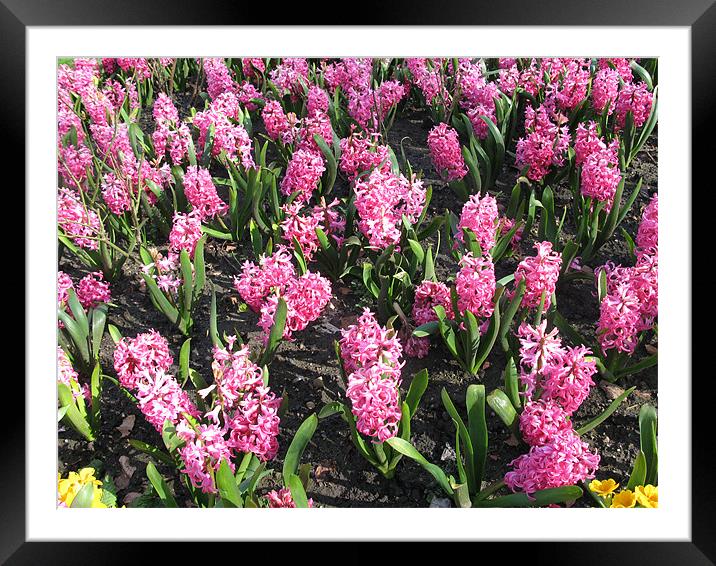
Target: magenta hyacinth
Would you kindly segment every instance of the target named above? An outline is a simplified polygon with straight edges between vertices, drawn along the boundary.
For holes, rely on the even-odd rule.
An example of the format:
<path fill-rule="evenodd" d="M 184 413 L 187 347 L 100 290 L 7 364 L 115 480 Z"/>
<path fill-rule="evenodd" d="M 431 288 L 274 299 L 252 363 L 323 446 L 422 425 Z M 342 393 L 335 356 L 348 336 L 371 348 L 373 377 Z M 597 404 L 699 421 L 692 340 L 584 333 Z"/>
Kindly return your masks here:
<path fill-rule="evenodd" d="M 460 143 L 457 131 L 444 123 L 440 123 L 432 128 L 428 134 L 427 141 L 431 154 L 433 164 L 435 168 L 444 179 L 449 182 L 461 179 L 467 174 L 467 171 L 461 151 Z"/>

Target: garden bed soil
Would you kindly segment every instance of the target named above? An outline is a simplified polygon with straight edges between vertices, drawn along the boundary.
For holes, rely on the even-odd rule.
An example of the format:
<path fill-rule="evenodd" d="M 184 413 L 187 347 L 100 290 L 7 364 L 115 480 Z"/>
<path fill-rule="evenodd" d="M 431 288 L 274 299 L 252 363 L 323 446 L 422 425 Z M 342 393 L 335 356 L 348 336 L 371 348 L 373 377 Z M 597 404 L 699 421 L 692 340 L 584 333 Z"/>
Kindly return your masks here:
<path fill-rule="evenodd" d="M 376 308 L 359 283 L 346 285 L 334 284 L 334 298 L 321 317 L 289 342 L 284 342 L 270 368 L 270 386 L 278 393 L 288 397 L 287 412 L 282 416 L 279 455 L 270 465 L 276 472 L 261 483 L 264 490 L 279 486 L 282 458 L 301 421 L 330 401 L 345 401 L 345 387 L 335 357 L 333 342 L 340 338 L 340 329 L 354 322 L 364 307 Z M 421 507 L 446 504 L 445 496 L 431 476 L 413 461 L 404 457 L 393 480 L 386 480 L 360 456 L 351 441 L 346 423 L 337 414 L 322 420 L 301 461 L 313 467 L 308 494 L 319 507 Z M 88 465 L 99 466 L 116 484 L 119 504 L 153 503 L 143 494 L 152 492 L 144 471 L 149 457 L 130 446 L 129 438 L 163 447 L 160 435 L 145 421 L 137 407 L 111 382 L 105 379 L 101 402 L 102 432 L 91 444 L 60 424 L 58 444 L 58 470 L 64 474 Z M 657 367 L 653 367 L 613 385 L 599 381 L 573 418 L 577 426 L 600 414 L 623 389 L 633 386 L 637 388 L 608 420 L 584 436 L 599 452 L 601 461 L 598 478 L 610 477 L 625 484 L 639 448 L 638 413 L 644 402 L 657 406 Z M 261 337 L 255 312 L 240 312 L 241 299 L 233 286 L 233 277 L 239 273 L 242 262 L 253 257 L 247 245 L 211 239 L 206 246 L 207 277 L 211 280 L 196 310 L 190 365 L 211 382 L 212 343 L 208 334 L 211 283 L 216 290 L 220 333 L 237 334 L 258 348 Z M 402 374 L 404 389 L 419 369 L 427 367 L 430 381 L 419 411 L 412 423 L 412 442 L 428 460 L 456 476 L 455 430 L 439 396 L 444 387 L 461 413 L 465 414 L 464 396 L 470 381 L 435 339 L 428 357 L 422 360 L 408 358 Z M 143 288 L 137 262 L 126 262 L 123 275 L 113 285 L 109 320 L 125 337 L 155 329 L 168 339 L 176 363 L 184 337 L 155 309 Z M 413 112 L 397 119 L 389 135 L 389 142 L 399 156 L 401 143 L 414 171 L 423 170 L 426 184 L 434 186 L 430 215 L 441 214 L 447 208 L 459 215 L 461 206 L 453 192 L 440 181 L 432 167 L 426 140 L 429 124 L 422 113 Z M 582 335 L 592 339 L 600 312 L 593 284 L 579 279 L 557 288 L 559 310 Z M 644 186 L 622 226 L 634 236 L 643 210 L 657 187 L 657 135 L 656 130 L 631 166 L 626 183 L 634 185 L 640 175 Z M 502 479 L 512 460 L 525 452 L 493 412 L 488 408 L 489 451 L 484 479 L 489 483 Z M 475 382 L 484 384 L 488 392 L 502 385 L 503 353 L 496 346 Z M 619 231 L 590 264 L 593 268 L 607 261 L 629 264 L 629 252 Z M 518 172 L 509 157 L 496 185 L 503 191 L 495 195 L 503 211 Z M 106 333 L 100 352 L 103 372 L 114 377 L 112 339 Z M 190 505 L 188 493 L 171 469 L 158 466 L 174 489 L 179 501 Z M 78 279 L 88 270 L 65 252 L 58 267 Z M 437 262 L 438 278 L 454 271 L 454 261 L 442 253 Z M 520 257 L 500 261 L 497 277 L 513 272 Z M 570 199 L 568 188 L 561 186 L 554 189 L 558 208 Z M 523 256 L 532 254 L 532 235 L 526 235 L 519 250 Z M 348 190 L 344 181 L 335 188 L 339 196 Z M 590 503 L 586 496 L 575 504 L 581 507 Z M 636 356 L 645 356 L 642 345 Z"/>

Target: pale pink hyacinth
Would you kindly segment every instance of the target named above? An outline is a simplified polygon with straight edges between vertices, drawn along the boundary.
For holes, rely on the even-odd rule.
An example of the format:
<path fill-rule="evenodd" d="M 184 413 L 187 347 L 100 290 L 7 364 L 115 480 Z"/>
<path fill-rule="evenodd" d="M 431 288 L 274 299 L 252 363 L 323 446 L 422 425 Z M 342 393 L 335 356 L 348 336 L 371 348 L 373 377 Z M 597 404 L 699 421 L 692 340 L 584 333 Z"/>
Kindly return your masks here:
<path fill-rule="evenodd" d="M 633 79 L 633 73 L 631 68 L 629 59 L 625 58 L 600 58 L 598 61 L 598 66 L 599 70 L 610 69 L 614 69 L 625 82 L 630 83 Z"/>
<path fill-rule="evenodd" d="M 234 82 L 226 65 L 222 58 L 203 58 L 203 67 L 207 81 L 207 92 L 213 100 L 225 92 L 230 92 L 234 91 Z"/>
<path fill-rule="evenodd" d="M 346 395 L 351 401 L 351 410 L 356 419 L 356 426 L 359 432 L 374 439 L 374 442 L 382 442 L 396 435 L 401 417 L 401 411 L 399 403 L 399 388 L 401 381 L 402 357 L 402 347 L 393 330 L 389 330 L 379 325 L 371 311 L 366 308 L 356 323 L 341 331 L 342 337 L 339 343 L 344 370 L 348 378 Z"/>
<path fill-rule="evenodd" d="M 114 368 L 121 386 L 134 391 L 138 382 L 147 374 L 152 375 L 160 371 L 168 371 L 173 362 L 166 339 L 155 330 L 150 330 L 149 332 L 140 334 L 133 339 L 123 337 L 116 346 L 114 353 Z"/>
<path fill-rule="evenodd" d="M 173 225 L 169 237 L 170 248 L 178 254 L 183 248 L 188 252 L 190 257 L 193 258 L 196 246 L 202 236 L 201 225 L 201 217 L 195 212 L 185 214 L 176 212 L 173 218 Z"/>
<path fill-rule="evenodd" d="M 468 310 L 479 319 L 487 319 L 492 316 L 494 305 L 493 301 L 496 285 L 494 267 L 491 256 L 487 253 L 481 257 L 474 257 L 470 252 L 462 256 L 459 262 L 460 269 L 455 280 L 455 286 L 458 298 L 458 308 L 463 315 Z"/>
<path fill-rule="evenodd" d="M 599 455 L 590 451 L 589 446 L 575 433 L 571 431 L 565 431 L 553 437 L 547 444 L 531 447 L 530 451 L 514 460 L 509 464 L 515 469 L 506 473 L 504 479 L 506 485 L 514 492 L 522 491 L 528 494 L 541 490 L 576 484 L 581 481 L 593 478 L 600 461 Z"/>
<path fill-rule="evenodd" d="M 603 269 L 607 274 L 607 292 L 600 304 L 600 316 L 597 328 L 597 337 L 603 352 L 613 349 L 632 355 L 638 343 L 639 333 L 652 328 L 658 313 L 658 251 L 650 249 L 654 253 L 639 252 L 636 265 L 632 267 L 615 266 L 608 264 L 597 270 L 596 275 Z"/>
<path fill-rule="evenodd" d="M 278 451 L 278 438 L 280 420 L 278 413 L 282 399 L 278 397 L 266 386 L 260 386 L 244 395 L 233 418 L 229 423 L 230 433 L 228 443 L 231 448 L 238 452 L 255 454 L 260 460 L 265 461 L 273 459 Z"/>
<path fill-rule="evenodd" d="M 390 167 L 389 150 L 388 146 L 379 144 L 378 134 L 373 134 L 357 131 L 353 127 L 349 136 L 340 141 L 341 156 L 339 165 L 342 172 L 348 176 L 348 180 L 352 182 L 362 173 L 368 173 L 373 169 L 378 167 L 385 172 L 389 171 Z"/>
<path fill-rule="evenodd" d="M 295 508 L 296 506 L 290 491 L 288 488 L 281 488 L 279 491 L 273 490 L 267 493 L 266 496 L 269 508 Z M 310 497 L 308 500 L 308 507 L 313 508 L 313 501 Z"/>
<path fill-rule="evenodd" d="M 611 209 L 616 191 L 622 178 L 618 156 L 619 142 L 615 139 L 609 146 L 598 150 L 588 155 L 582 164 L 580 182 L 580 186 L 582 195 L 604 203 L 604 208 L 608 213 Z"/>
<path fill-rule="evenodd" d="M 93 209 L 83 203 L 79 194 L 66 187 L 58 188 L 57 209 L 58 225 L 64 233 L 69 238 L 79 247 L 91 250 L 99 250 L 99 243 L 97 239 L 100 228 L 100 218 Z"/>
<path fill-rule="evenodd" d="M 471 196 L 463 206 L 457 228 L 456 240 L 464 242 L 463 228 L 468 228 L 475 234 L 476 239 L 480 246 L 481 250 L 485 253 L 489 252 L 495 245 L 498 220 L 497 200 L 492 196 L 486 193 L 481 199 L 479 193 Z"/>
<path fill-rule="evenodd" d="M 317 188 L 325 169 L 324 163 L 321 154 L 310 150 L 302 149 L 298 149 L 292 156 L 287 166 L 285 175 L 280 184 L 281 191 L 284 195 L 288 196 L 295 192 L 297 193 L 296 200 L 301 203 L 305 203 L 309 201 L 313 193 Z"/>
<path fill-rule="evenodd" d="M 68 297 L 68 290 L 74 288 L 73 282 L 70 276 L 62 271 L 58 271 L 57 276 L 57 296 L 58 308 L 64 309 L 67 303 Z"/>
<path fill-rule="evenodd" d="M 440 123 L 432 128 L 428 134 L 427 141 L 431 154 L 432 161 L 435 168 L 439 173 L 443 179 L 449 182 L 462 179 L 467 173 L 467 169 L 461 152 L 461 148 L 457 131 L 453 128 L 444 123 Z"/>
<path fill-rule="evenodd" d="M 592 82 L 592 106 L 597 113 L 602 114 L 607 107 L 607 115 L 611 115 L 614 111 L 614 107 L 619 91 L 619 74 L 616 70 L 609 68 L 605 68 L 598 71 Z"/>
<path fill-rule="evenodd" d="M 520 342 L 520 378 L 526 386 L 525 394 L 527 398 L 532 398 L 541 377 L 549 365 L 559 364 L 565 351 L 562 345 L 561 338 L 558 334 L 558 329 L 554 328 L 550 332 L 546 331 L 547 320 L 543 320 L 541 324 L 535 327 L 523 322 L 518 329 L 517 335 Z"/>
<path fill-rule="evenodd" d="M 519 418 L 519 426 L 522 438 L 529 446 L 538 446 L 548 443 L 551 439 L 564 431 L 572 431 L 572 425 L 567 414 L 558 403 L 551 400 L 540 399 L 526 402 L 523 410 Z"/>
<path fill-rule="evenodd" d="M 131 199 L 126 182 L 116 177 L 114 173 L 109 172 L 104 177 L 101 187 L 102 196 L 104 201 L 111 212 L 116 215 L 120 215 L 131 209 Z"/>
<path fill-rule="evenodd" d="M 402 175 L 396 175 L 391 172 L 376 169 L 365 179 L 358 179 L 355 183 L 355 206 L 359 216 L 358 228 L 369 241 L 369 247 L 376 249 L 384 249 L 391 245 L 398 245 L 400 240 L 400 227 L 402 216 L 406 216 L 408 222 L 413 223 L 418 219 L 425 202 L 425 190 L 421 181 L 414 176 L 410 181 Z"/>
<path fill-rule="evenodd" d="M 274 100 L 267 101 L 262 110 L 261 115 L 268 137 L 275 141 L 281 141 L 282 144 L 287 145 L 293 143 L 298 134 L 297 117 L 292 113 L 286 115 L 280 103 Z"/>
<path fill-rule="evenodd" d="M 213 352 L 212 368 L 215 385 L 219 395 L 224 413 L 228 414 L 237 407 L 240 400 L 244 394 L 264 385 L 262 369 L 250 360 L 250 348 L 246 345 L 234 351 L 235 337 L 229 337 L 227 347 L 222 348 L 215 346 Z"/>
<path fill-rule="evenodd" d="M 658 250 L 658 194 L 654 194 L 648 205 L 644 210 L 635 241 L 637 249 L 645 252 L 649 250 Z"/>
<path fill-rule="evenodd" d="M 415 297 L 412 310 L 413 323 L 418 326 L 437 320 L 437 315 L 434 310 L 434 306 L 442 306 L 445 310 L 448 318 L 454 318 L 449 289 L 444 283 L 424 280 L 415 289 Z M 405 342 L 405 352 L 408 356 L 422 359 L 428 355 L 430 344 L 430 337 L 409 336 Z"/>
<path fill-rule="evenodd" d="M 193 486 L 198 488 L 204 493 L 218 493 L 217 488 L 213 479 L 221 464 L 222 460 L 226 461 L 233 472 L 235 468 L 231 460 L 231 451 L 222 431 L 217 425 L 198 425 L 198 435 L 192 427 L 187 426 L 176 429 L 184 431 L 180 435 L 185 441 L 185 445 L 178 450 L 184 466 L 180 471 L 188 476 Z"/>
<path fill-rule="evenodd" d="M 304 58 L 283 58 L 277 68 L 271 71 L 269 75 L 271 80 L 282 94 L 290 94 L 295 101 L 303 94 L 303 86 L 308 84 L 308 61 Z"/>
<path fill-rule="evenodd" d="M 560 127 L 552 122 L 546 108 L 543 104 L 535 111 L 530 105 L 525 110 L 525 136 L 518 140 L 516 150 L 516 165 L 521 169 L 527 167 L 527 176 L 532 180 L 538 181 L 543 179 L 552 166 L 563 166 L 570 141 L 569 127 L 565 125 Z"/>
<path fill-rule="evenodd" d="M 543 370 L 545 377 L 542 383 L 542 400 L 557 402 L 567 415 L 571 415 L 579 408 L 589 394 L 591 388 L 594 384 L 593 377 L 597 373 L 596 362 L 592 359 L 587 358 L 593 353 L 586 347 L 579 346 L 572 348 L 567 348 L 561 356 L 559 362 L 548 364 Z"/>
<path fill-rule="evenodd" d="M 218 157 L 222 151 L 226 153 L 227 158 L 234 162 L 240 162 L 245 169 L 256 168 L 252 153 L 253 144 L 251 139 L 243 125 L 239 122 L 240 103 L 236 94 L 232 92 L 224 92 L 212 101 L 208 109 L 197 113 L 193 119 L 193 123 L 199 130 L 197 145 L 199 149 L 203 148 L 212 125 L 214 126 L 214 135 L 212 147 L 212 156 Z"/>
<path fill-rule="evenodd" d="M 555 290 L 559 275 L 562 262 L 562 257 L 561 253 L 553 251 L 551 241 L 535 242 L 536 255 L 524 258 L 519 264 L 515 272 L 514 282 L 515 290 L 520 281 L 525 280 L 525 291 L 521 303 L 521 307 L 530 309 L 539 308 L 544 293 L 543 309 L 546 311 L 551 306 L 551 298 Z M 514 296 L 514 291 L 507 296 Z"/>
<path fill-rule="evenodd" d="M 210 173 L 208 169 L 194 166 L 189 166 L 183 178 L 184 191 L 187 199 L 198 216 L 202 220 L 214 218 L 215 216 L 225 214 L 228 210 L 228 205 L 220 199 Z"/>
<path fill-rule="evenodd" d="M 620 129 L 625 127 L 626 117 L 629 112 L 632 112 L 634 126 L 638 128 L 644 125 L 650 114 L 653 102 L 653 93 L 649 92 L 646 83 L 627 83 L 623 84 L 619 92 L 615 105 L 616 126 Z"/>
<path fill-rule="evenodd" d="M 330 282 L 320 274 L 309 271 L 297 278 L 290 280 L 284 290 L 268 297 L 261 307 L 261 317 L 258 324 L 264 331 L 266 340 L 274 323 L 274 318 L 279 298 L 283 298 L 287 305 L 287 316 L 283 336 L 285 340 L 292 340 L 294 332 L 303 330 L 312 322 L 316 320 L 332 298 L 332 290 Z"/>
<path fill-rule="evenodd" d="M 107 303 L 111 301 L 111 294 L 109 282 L 105 282 L 101 270 L 87 275 L 79 281 L 76 290 L 77 296 L 83 308 L 87 310 L 94 308 L 103 303 Z"/>
<path fill-rule="evenodd" d="M 57 366 L 58 370 L 57 377 L 57 381 L 67 386 L 72 393 L 74 399 L 81 397 L 91 397 L 91 394 L 86 384 L 80 385 L 78 373 L 74 369 L 70 360 L 65 351 L 59 345 L 57 348 Z"/>
<path fill-rule="evenodd" d="M 234 278 L 234 285 L 243 300 L 254 312 L 259 312 L 266 298 L 274 291 L 282 292 L 290 281 L 295 278 L 295 269 L 293 265 L 291 251 L 285 246 L 279 245 L 271 256 L 261 256 L 258 264 L 248 261 L 243 264 L 241 276 Z"/>
<path fill-rule="evenodd" d="M 180 121 L 178 112 L 172 100 L 165 93 L 160 93 L 154 103 L 153 110 L 153 116 L 156 124 L 156 128 L 152 135 L 152 139 L 156 153 L 161 162 L 168 150 L 173 165 L 178 165 L 188 153 L 191 136 L 188 126 Z"/>
<path fill-rule="evenodd" d="M 161 432 L 165 422 L 169 421 L 173 424 L 177 424 L 184 413 L 197 417 L 200 413 L 175 378 L 171 375 L 167 374 L 165 370 L 160 368 L 153 373 L 146 371 L 136 382 L 136 390 L 135 395 L 138 405 L 146 420 L 155 427 L 156 431 Z"/>

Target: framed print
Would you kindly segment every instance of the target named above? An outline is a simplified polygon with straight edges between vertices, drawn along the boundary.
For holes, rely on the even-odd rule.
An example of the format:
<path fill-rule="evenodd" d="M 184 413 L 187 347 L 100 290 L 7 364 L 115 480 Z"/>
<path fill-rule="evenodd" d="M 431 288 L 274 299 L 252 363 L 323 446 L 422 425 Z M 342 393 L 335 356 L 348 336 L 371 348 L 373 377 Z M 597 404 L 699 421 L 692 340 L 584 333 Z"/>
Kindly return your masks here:
<path fill-rule="evenodd" d="M 708 163 L 714 10 L 707 2 L 689 2 L 675 13 L 635 1 L 599 7 L 504 5 L 483 10 L 449 1 L 441 11 L 390 6 L 381 25 L 305 26 L 253 25 L 266 19 L 252 7 L 235 22 L 219 7 L 173 6 L 71 2 L 60 5 L 2 0 L 7 164 L 25 162 L 26 361 L 25 404 L 8 395 L 6 483 L 0 555 L 8 564 L 85 562 L 101 556 L 140 561 L 146 547 L 124 543 L 160 541 L 166 558 L 190 556 L 177 541 L 215 541 L 521 542 L 521 552 L 559 563 L 615 560 L 707 564 L 715 559 L 705 403 L 692 377 L 691 284 L 692 175 Z"/>

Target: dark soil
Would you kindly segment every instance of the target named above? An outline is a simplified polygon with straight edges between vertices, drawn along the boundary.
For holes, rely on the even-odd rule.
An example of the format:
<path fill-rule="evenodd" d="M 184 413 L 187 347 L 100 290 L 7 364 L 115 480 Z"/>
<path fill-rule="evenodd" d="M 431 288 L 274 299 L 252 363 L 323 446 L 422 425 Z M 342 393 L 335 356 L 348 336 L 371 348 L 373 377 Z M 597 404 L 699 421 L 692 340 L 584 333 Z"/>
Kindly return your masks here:
<path fill-rule="evenodd" d="M 272 465 L 277 475 L 264 481 L 265 488 L 274 487 L 288 445 L 301 421 L 330 401 L 345 400 L 343 383 L 334 353 L 333 341 L 339 338 L 339 329 L 353 322 L 364 306 L 371 306 L 360 285 L 334 286 L 334 299 L 321 318 L 295 337 L 295 341 L 283 343 L 270 369 L 271 388 L 288 397 L 288 412 L 281 418 L 280 453 Z M 322 419 L 302 459 L 313 467 L 312 484 L 307 492 L 317 506 L 360 507 L 426 507 L 435 498 L 446 497 L 429 474 L 412 461 L 404 457 L 393 480 L 386 480 L 365 461 L 352 444 L 347 426 L 338 415 Z M 119 506 L 150 490 L 144 470 L 148 457 L 128 445 L 129 437 L 162 447 L 160 435 L 147 423 L 132 402 L 110 380 L 105 380 L 102 402 L 102 434 L 91 444 L 60 425 L 58 471 L 65 473 L 99 461 L 117 484 Z M 625 483 L 639 447 L 638 414 L 642 403 L 657 404 L 657 368 L 652 368 L 622 380 L 617 387 L 597 385 L 574 417 L 577 426 L 600 414 L 621 389 L 636 385 L 636 390 L 607 421 L 584 437 L 601 454 L 600 478 L 609 477 Z M 416 371 L 426 366 L 431 380 L 412 426 L 414 446 L 430 461 L 440 465 L 446 472 L 457 476 L 454 446 L 454 427 L 441 402 L 440 391 L 445 388 L 461 413 L 465 412 L 464 397 L 469 379 L 435 341 L 428 359 L 408 359 L 402 375 L 406 388 Z M 257 345 L 261 337 L 255 313 L 239 311 L 240 298 L 232 286 L 233 278 L 251 252 L 240 244 L 209 240 L 206 250 L 207 273 L 217 293 L 220 333 L 237 334 Z M 127 263 L 124 274 L 112 287 L 113 302 L 108 319 L 127 337 L 155 328 L 168 339 L 176 361 L 184 338 L 153 306 L 141 286 L 137 263 Z M 432 169 L 426 139 L 429 126 L 422 113 L 410 113 L 395 121 L 388 140 L 399 156 L 401 139 L 408 160 L 434 189 L 430 214 L 440 214 L 447 208 L 459 215 L 461 204 Z M 575 280 L 558 288 L 557 297 L 560 312 L 585 336 L 592 340 L 599 311 L 593 283 Z M 623 227 L 635 235 L 642 210 L 657 187 L 657 136 L 655 132 L 630 168 L 628 184 L 643 176 L 643 188 Z M 511 460 L 527 450 L 516 444 L 500 420 L 488 408 L 489 454 L 485 479 L 490 483 L 502 479 Z M 212 344 L 208 335 L 210 291 L 209 285 L 196 311 L 190 365 L 210 381 Z M 488 392 L 502 385 L 503 353 L 496 347 L 478 378 Z M 607 261 L 628 264 L 630 255 L 619 231 L 589 266 L 595 267 Z M 517 173 L 509 158 L 497 184 L 504 191 L 495 195 L 504 208 Z M 100 357 L 105 374 L 114 375 L 112 358 L 114 345 L 107 333 Z M 88 271 L 65 252 L 58 267 L 76 278 Z M 172 485 L 179 500 L 189 500 L 182 484 L 168 468 L 158 466 Z M 498 276 L 513 272 L 519 257 L 501 260 Z M 136 417 L 129 435 L 123 437 L 118 428 L 128 414 Z M 122 478 L 121 456 L 127 456 L 129 465 L 136 468 L 129 480 Z M 455 265 L 444 254 L 438 260 L 439 277 Z M 534 235 L 525 235 L 520 253 L 531 256 Z M 570 199 L 565 188 L 555 190 L 558 209 Z M 576 505 L 589 505 L 586 496 Z M 345 183 L 336 192 L 346 191 Z"/>

